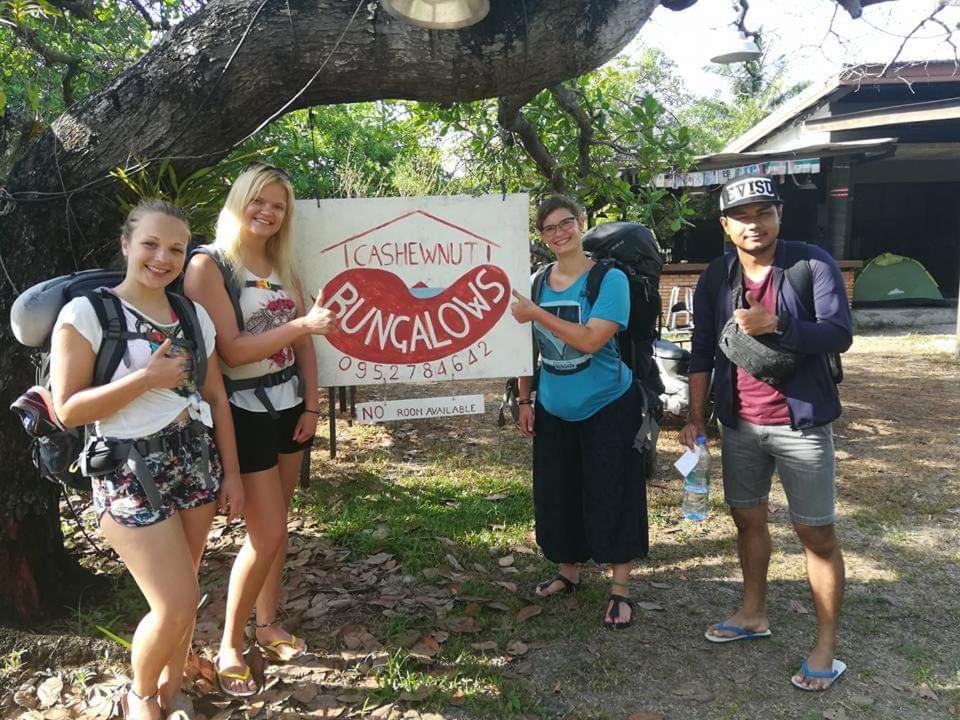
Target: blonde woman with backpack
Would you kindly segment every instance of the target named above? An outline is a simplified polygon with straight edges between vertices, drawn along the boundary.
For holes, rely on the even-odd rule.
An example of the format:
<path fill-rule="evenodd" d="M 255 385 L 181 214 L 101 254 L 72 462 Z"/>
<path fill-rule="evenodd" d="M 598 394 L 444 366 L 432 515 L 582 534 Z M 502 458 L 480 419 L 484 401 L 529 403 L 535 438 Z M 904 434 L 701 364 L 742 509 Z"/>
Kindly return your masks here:
<path fill-rule="evenodd" d="M 51 379 L 54 410 L 65 427 L 93 426 L 82 461 L 92 476 L 93 500 L 101 531 L 134 578 L 151 608 L 134 633 L 131 655 L 133 681 L 120 701 L 124 717 L 146 720 L 188 715 L 192 707 L 180 688 L 199 598 L 197 574 L 209 527 L 218 505 L 232 516 L 242 511 L 244 500 L 229 406 L 214 352 L 214 325 L 203 308 L 168 292 L 168 287 L 181 275 L 191 235 L 186 219 L 177 208 L 159 200 L 146 200 L 131 210 L 123 228 L 121 243 L 126 262 L 126 277 L 114 289 L 103 288 L 69 302 L 61 311 L 52 334 Z M 99 353 L 107 339 L 100 315 L 108 304 L 125 327 L 123 352 L 110 376 L 101 383 L 95 377 L 101 361 Z"/>
<path fill-rule="evenodd" d="M 243 698 L 258 691 L 249 666 L 244 659 L 244 628 L 255 606 L 255 640 L 271 661 L 288 661 L 305 653 L 305 643 L 280 625 L 279 604 L 287 544 L 287 513 L 298 479 L 303 453 L 311 445 L 319 414 L 316 359 L 311 335 L 325 335 L 334 329 L 334 313 L 322 307 L 321 300 L 305 306 L 304 294 L 292 268 L 291 252 L 294 193 L 287 171 L 258 162 L 242 173 L 234 182 L 219 217 L 214 244 L 191 258 L 185 278 L 186 293 L 208 309 L 217 329 L 217 346 L 230 400 L 247 503 L 245 515 L 247 535 L 231 571 L 223 635 L 216 663 L 218 683 L 223 694 Z"/>

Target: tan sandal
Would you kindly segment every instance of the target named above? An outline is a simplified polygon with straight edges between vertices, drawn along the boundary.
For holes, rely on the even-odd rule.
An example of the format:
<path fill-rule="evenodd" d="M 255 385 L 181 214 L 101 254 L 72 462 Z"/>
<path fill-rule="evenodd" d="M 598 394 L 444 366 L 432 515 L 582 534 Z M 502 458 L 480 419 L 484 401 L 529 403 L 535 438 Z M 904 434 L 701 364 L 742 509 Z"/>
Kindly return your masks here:
<path fill-rule="evenodd" d="M 225 695 L 236 698 L 245 698 L 253 696 L 259 692 L 261 688 L 246 689 L 247 684 L 252 676 L 252 671 L 249 665 L 243 665 L 243 672 L 236 672 L 228 670 L 221 670 L 219 667 L 219 657 L 214 659 L 214 666 L 218 689 Z M 227 687 L 224 682 L 225 679 L 230 680 L 239 681 L 243 683 L 245 689 L 241 690 L 233 690 Z"/>
<path fill-rule="evenodd" d="M 306 654 L 306 646 L 302 647 L 298 647 L 297 643 L 298 639 L 296 635 L 290 633 L 288 638 L 275 640 L 267 643 L 263 643 L 257 638 L 256 642 L 258 646 L 269 660 L 279 663 L 285 663 L 301 657 Z M 279 623 L 279 618 L 268 623 L 255 625 L 256 630 L 270 627 Z M 290 654 L 286 654 L 280 650 L 285 647 L 289 647 L 293 652 Z"/>
<path fill-rule="evenodd" d="M 285 663 L 301 657 L 306 654 L 306 648 L 297 646 L 298 637 L 291 633 L 289 638 L 276 640 L 265 644 L 257 641 L 258 646 L 267 657 L 274 662 Z M 285 647 L 289 647 L 293 650 L 292 654 L 285 654 L 280 649 Z"/>

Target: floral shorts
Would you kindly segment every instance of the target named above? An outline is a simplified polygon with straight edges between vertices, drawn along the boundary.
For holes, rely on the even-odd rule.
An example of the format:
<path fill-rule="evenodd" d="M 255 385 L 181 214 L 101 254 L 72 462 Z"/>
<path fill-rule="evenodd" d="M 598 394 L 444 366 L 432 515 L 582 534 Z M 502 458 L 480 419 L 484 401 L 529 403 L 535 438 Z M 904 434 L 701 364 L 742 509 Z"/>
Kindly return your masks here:
<path fill-rule="evenodd" d="M 223 475 L 221 460 L 209 430 L 205 429 L 201 435 L 192 435 L 185 443 L 173 442 L 168 448 L 146 455 L 144 459 L 154 478 L 161 501 L 159 509 L 152 506 L 134 471 L 127 462 L 106 475 L 92 478 L 93 502 L 98 521 L 106 511 L 119 524 L 126 527 L 144 527 L 161 522 L 171 517 L 176 511 L 194 508 L 215 501 L 222 483 Z M 205 444 L 209 449 L 209 478 L 205 477 L 202 450 Z M 171 431 L 169 427 L 147 437 L 159 437 Z"/>

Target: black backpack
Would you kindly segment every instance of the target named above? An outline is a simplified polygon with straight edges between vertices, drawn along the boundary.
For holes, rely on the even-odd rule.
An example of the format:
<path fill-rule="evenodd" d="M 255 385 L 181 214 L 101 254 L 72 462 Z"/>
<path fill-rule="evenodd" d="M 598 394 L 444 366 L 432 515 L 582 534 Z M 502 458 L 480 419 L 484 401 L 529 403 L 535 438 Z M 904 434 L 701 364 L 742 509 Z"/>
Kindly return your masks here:
<path fill-rule="evenodd" d="M 816 314 L 813 287 L 813 275 L 810 263 L 811 254 L 809 245 L 805 242 L 780 240 L 785 246 L 784 267 L 784 275 L 805 308 L 812 317 L 816 318 Z M 732 273 L 728 274 L 726 254 L 712 261 L 704 272 L 703 279 L 708 296 L 711 300 L 715 299 L 724 283 L 728 283 L 733 289 L 742 282 L 742 272 L 736 256 L 733 262 Z M 840 384 L 844 378 L 840 353 L 827 353 L 827 361 L 834 384 Z"/>
<path fill-rule="evenodd" d="M 42 477 L 76 490 L 90 490 L 90 480 L 81 473 L 78 460 L 88 433 L 87 428 L 65 428 L 56 419 L 49 397 L 49 363 L 51 334 L 60 311 L 71 299 L 83 296 L 88 298 L 102 327 L 103 339 L 96 358 L 93 381 L 96 386 L 109 382 L 125 354 L 128 340 L 147 339 L 143 334 L 128 332 L 122 301 L 105 287 L 121 283 L 122 271 L 86 270 L 39 283 L 18 296 L 11 310 L 11 324 L 15 338 L 26 346 L 37 348 L 36 384 L 17 399 L 10 407 L 18 416 L 31 439 L 31 456 Z M 201 327 L 194 303 L 179 293 L 168 291 L 167 296 L 181 324 L 184 337 L 171 339 L 173 344 L 187 349 L 191 355 L 197 387 L 202 386 L 206 376 L 208 359 Z"/>

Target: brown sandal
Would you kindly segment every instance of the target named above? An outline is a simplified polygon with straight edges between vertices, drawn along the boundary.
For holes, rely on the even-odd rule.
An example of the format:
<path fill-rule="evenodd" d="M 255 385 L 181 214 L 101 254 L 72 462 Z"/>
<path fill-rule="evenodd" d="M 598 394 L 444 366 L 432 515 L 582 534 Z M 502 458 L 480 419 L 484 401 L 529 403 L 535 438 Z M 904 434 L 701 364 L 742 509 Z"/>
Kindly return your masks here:
<path fill-rule="evenodd" d="M 546 598 L 558 595 L 566 594 L 574 592 L 579 588 L 579 581 L 575 582 L 559 573 L 554 577 L 544 581 L 536 585 L 534 593 L 538 598 Z M 548 595 L 541 594 L 548 588 L 558 580 L 563 584 L 563 588 Z"/>

